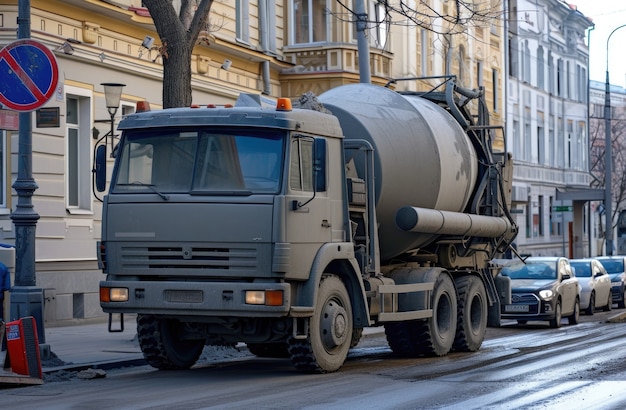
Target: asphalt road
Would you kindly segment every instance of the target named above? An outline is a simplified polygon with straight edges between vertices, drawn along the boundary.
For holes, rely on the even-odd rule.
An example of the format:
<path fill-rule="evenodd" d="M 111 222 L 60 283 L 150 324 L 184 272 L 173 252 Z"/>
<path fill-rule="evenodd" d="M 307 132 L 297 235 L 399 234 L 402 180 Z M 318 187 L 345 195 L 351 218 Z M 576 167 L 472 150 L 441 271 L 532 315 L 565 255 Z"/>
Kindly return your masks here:
<path fill-rule="evenodd" d="M 2 406 L 13 410 L 38 408 L 55 409 L 169 409 L 174 408 L 197 409 L 362 409 L 532 409 L 541 408 L 573 410 L 578 409 L 626 409 L 626 337 L 626 322 L 610 323 L 606 320 L 620 311 L 598 313 L 593 316 L 581 316 L 581 324 L 553 329 L 542 321 L 519 327 L 514 321 L 500 328 L 489 328 L 486 339 L 478 353 L 452 353 L 440 358 L 398 358 L 393 355 L 381 333 L 364 338 L 351 352 L 344 366 L 338 372 L 324 375 L 297 373 L 288 359 L 265 359 L 248 356 L 223 362 L 201 363 L 189 371 L 158 371 L 147 366 L 109 370 L 104 378 L 84 380 L 73 374 L 60 375 L 58 380 L 38 386 L 2 390 Z"/>

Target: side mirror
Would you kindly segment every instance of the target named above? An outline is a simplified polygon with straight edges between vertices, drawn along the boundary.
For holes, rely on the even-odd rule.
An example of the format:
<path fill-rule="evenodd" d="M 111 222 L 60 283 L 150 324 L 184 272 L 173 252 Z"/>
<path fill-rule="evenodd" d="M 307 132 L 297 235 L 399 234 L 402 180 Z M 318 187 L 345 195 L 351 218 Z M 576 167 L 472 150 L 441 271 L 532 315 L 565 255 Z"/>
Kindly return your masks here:
<path fill-rule="evenodd" d="M 95 186 L 98 192 L 104 192 L 106 188 L 106 145 L 99 145 L 96 149 L 94 161 L 94 166 Z"/>

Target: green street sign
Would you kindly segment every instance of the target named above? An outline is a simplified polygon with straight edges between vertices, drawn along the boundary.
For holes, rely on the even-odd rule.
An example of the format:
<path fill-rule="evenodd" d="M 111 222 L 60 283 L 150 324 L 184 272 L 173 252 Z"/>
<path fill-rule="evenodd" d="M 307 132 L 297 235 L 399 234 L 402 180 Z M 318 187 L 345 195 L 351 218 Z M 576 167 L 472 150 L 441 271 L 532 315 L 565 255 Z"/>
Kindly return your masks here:
<path fill-rule="evenodd" d="M 553 206 L 553 211 L 556 212 L 571 212 L 573 209 L 573 207 L 571 206 Z"/>

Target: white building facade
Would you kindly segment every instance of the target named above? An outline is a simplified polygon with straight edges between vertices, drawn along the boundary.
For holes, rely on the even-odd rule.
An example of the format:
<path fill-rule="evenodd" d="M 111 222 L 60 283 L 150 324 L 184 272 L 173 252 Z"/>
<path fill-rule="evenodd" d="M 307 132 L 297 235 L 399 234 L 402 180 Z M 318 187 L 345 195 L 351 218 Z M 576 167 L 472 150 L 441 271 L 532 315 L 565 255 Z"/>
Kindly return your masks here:
<path fill-rule="evenodd" d="M 588 70 L 589 50 L 585 40 L 586 30 L 594 24 L 574 7 L 561 0 L 508 0 L 508 67 L 506 127 L 507 131 L 507 145 L 514 158 L 514 186 L 512 196 L 520 232 L 516 242 L 519 253 L 536 256 L 563 256 L 577 258 L 597 254 L 596 242 L 589 227 L 593 225 L 589 202 L 572 193 L 589 189 L 592 178 L 589 173 L 588 102 Z"/>

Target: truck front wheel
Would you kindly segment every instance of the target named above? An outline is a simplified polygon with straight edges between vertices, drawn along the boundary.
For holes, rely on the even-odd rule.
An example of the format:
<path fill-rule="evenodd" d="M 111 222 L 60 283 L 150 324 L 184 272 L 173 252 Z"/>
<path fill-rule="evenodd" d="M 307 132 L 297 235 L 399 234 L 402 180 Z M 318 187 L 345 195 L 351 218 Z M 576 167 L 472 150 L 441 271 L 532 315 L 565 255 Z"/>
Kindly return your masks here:
<path fill-rule="evenodd" d="M 327 275 L 322 280 L 319 286 L 317 300 L 313 316 L 310 320 L 309 333 L 307 339 L 297 339 L 290 336 L 288 348 L 292 363 L 297 370 L 308 372 L 327 373 L 337 371 L 344 363 L 351 345 L 353 334 L 353 323 L 352 310 L 349 295 L 344 284 L 339 277 L 332 275 Z"/>
<path fill-rule="evenodd" d="M 148 364 L 160 370 L 164 370 L 187 369 L 194 365 L 200 356 L 204 347 L 205 339 L 196 339 L 192 340 L 182 339 L 179 336 L 185 333 L 182 330 L 182 325 L 179 321 L 170 319 L 164 319 L 151 315 L 137 315 L 137 329 L 139 345 Z"/>

